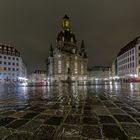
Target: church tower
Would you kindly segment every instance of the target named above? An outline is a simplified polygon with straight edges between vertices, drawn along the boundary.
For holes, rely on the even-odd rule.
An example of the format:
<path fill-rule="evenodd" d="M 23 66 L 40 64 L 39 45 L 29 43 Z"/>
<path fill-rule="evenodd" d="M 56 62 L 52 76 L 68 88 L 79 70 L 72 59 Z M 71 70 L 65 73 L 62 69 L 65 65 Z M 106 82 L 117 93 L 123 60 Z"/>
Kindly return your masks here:
<path fill-rule="evenodd" d="M 62 30 L 58 35 L 56 42 L 57 44 L 56 43 L 58 50 L 60 50 L 66 52 L 72 53 L 76 53 L 77 51 L 77 47 L 76 43 L 77 43 L 75 36 L 72 31 L 70 27 L 70 20 L 68 16 L 66 15 L 65 15 L 62 20 Z"/>
<path fill-rule="evenodd" d="M 56 41 L 56 45 L 53 49 L 52 45 L 50 46 L 49 53 L 49 60 L 48 69 L 49 71 L 47 76 L 49 80 L 50 79 L 52 80 L 50 81 L 60 82 L 67 81 L 65 80 L 70 79 L 73 81 L 83 81 L 87 79 L 87 59 L 84 41 L 82 41 L 82 43 L 80 47 L 77 46 L 77 41 L 74 34 L 71 29 L 70 20 L 70 18 L 66 15 L 65 15 L 62 20 L 62 23 L 61 30 L 58 34 Z M 79 50 L 77 49 L 80 48 Z"/>

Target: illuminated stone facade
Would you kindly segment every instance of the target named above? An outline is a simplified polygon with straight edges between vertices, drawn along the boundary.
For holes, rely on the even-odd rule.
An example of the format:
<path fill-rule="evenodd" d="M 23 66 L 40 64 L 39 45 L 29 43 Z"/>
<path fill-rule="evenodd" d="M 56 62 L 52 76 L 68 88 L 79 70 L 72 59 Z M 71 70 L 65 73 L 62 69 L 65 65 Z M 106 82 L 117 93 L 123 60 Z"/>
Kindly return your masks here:
<path fill-rule="evenodd" d="M 72 32 L 70 28 L 70 24 L 69 17 L 66 15 L 65 15 L 62 22 L 62 30 L 58 35 L 57 39 L 56 40 L 56 46 L 54 49 L 51 44 L 50 48 L 49 52 L 50 52 L 49 56 L 47 60 L 47 79 L 51 81 L 65 81 L 69 79 L 69 80 L 74 81 L 86 81 L 88 73 L 87 70 L 87 62 L 88 62 L 86 53 L 85 48 L 84 42 L 83 40 L 80 47 L 77 46 L 77 42 L 75 36 Z"/>

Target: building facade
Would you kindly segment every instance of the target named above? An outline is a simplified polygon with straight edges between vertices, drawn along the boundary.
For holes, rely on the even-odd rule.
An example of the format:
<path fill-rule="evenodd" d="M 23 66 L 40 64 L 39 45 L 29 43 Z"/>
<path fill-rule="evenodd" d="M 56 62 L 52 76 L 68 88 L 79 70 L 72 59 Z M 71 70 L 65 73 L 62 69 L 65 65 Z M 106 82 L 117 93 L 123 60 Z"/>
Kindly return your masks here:
<path fill-rule="evenodd" d="M 87 65 L 88 61 L 85 48 L 84 41 L 82 41 L 80 48 L 77 44 L 77 42 L 75 36 L 72 31 L 70 27 L 70 21 L 68 16 L 66 15 L 65 15 L 62 22 L 62 30 L 58 35 L 56 41 L 56 46 L 54 47 L 51 46 L 49 52 L 50 52 L 49 56 L 47 60 L 47 80 L 51 81 L 65 81 L 69 79 L 69 80 L 76 81 L 83 81 L 87 79 L 87 73 L 88 75 L 87 69 Z"/>
<path fill-rule="evenodd" d="M 22 82 L 26 77 L 26 67 L 21 56 L 19 51 L 13 47 L 9 46 L 11 45 L 4 44 L 0 44 L 0 83 L 6 83 L 10 82 L 8 83 Z"/>
<path fill-rule="evenodd" d="M 89 73 L 89 77 L 91 81 L 108 81 L 111 76 L 111 67 L 103 66 L 95 66 L 91 68 L 90 67 Z"/>
<path fill-rule="evenodd" d="M 124 79 L 129 80 L 135 78 L 140 78 L 140 37 L 138 37 L 136 38 L 121 49 L 117 56 L 117 76 L 121 77 L 119 78 L 126 80 Z"/>
<path fill-rule="evenodd" d="M 28 84 L 31 85 L 46 85 L 46 71 L 44 70 L 36 70 L 29 76 L 28 77 Z"/>

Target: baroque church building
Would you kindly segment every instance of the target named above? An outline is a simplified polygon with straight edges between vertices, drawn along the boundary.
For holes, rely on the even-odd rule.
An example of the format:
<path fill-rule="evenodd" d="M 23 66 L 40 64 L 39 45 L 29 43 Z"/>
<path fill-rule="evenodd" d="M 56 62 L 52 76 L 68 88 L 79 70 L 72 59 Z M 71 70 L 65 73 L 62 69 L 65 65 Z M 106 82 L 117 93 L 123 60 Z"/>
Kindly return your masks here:
<path fill-rule="evenodd" d="M 72 81 L 86 81 L 87 79 L 88 72 L 87 71 L 87 65 L 88 61 L 85 48 L 84 41 L 82 41 L 81 46 L 77 46 L 77 42 L 75 36 L 72 31 L 70 27 L 70 23 L 69 18 L 67 15 L 65 15 L 62 21 L 62 30 L 58 35 L 56 41 L 56 45 L 54 48 L 51 44 L 49 51 L 49 56 L 47 59 L 47 78 L 49 82 L 61 82 L 69 80 Z"/>

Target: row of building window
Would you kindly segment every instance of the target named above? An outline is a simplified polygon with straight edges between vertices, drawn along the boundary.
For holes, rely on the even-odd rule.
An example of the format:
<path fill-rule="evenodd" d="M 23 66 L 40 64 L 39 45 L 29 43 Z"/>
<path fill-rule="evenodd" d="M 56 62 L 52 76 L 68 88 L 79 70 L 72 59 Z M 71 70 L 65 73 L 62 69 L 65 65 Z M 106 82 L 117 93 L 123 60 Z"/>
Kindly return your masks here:
<path fill-rule="evenodd" d="M 16 66 L 14 65 L 19 66 L 19 63 L 16 63 L 12 62 L 14 63 L 8 62 L 3 62 L 4 65 L 7 65 L 5 64 Z M 2 61 L 0 61 L 0 64 L 2 64 Z"/>
<path fill-rule="evenodd" d="M 60 74 L 62 71 L 62 61 L 58 61 L 58 73 Z M 77 62 L 73 63 L 76 64 L 74 66 L 75 74 L 79 73 L 78 72 L 78 63 Z M 81 65 L 81 72 L 83 75 L 84 70 L 83 72 L 83 65 Z M 69 63 L 67 61 L 67 68 L 69 68 Z"/>
<path fill-rule="evenodd" d="M 133 61 L 134 61 L 134 55 L 131 57 L 125 58 L 124 60 L 118 61 L 118 65 L 122 65 L 128 62 Z"/>
<path fill-rule="evenodd" d="M 134 68 L 134 62 L 126 65 L 124 65 L 119 67 L 118 69 L 119 71 L 124 70 L 131 68 Z"/>
<path fill-rule="evenodd" d="M 0 76 L 3 76 L 1 75 L 5 76 L 9 75 L 10 76 L 19 76 L 19 74 L 9 73 L 0 73 Z"/>
<path fill-rule="evenodd" d="M 17 58 L 13 57 L 11 57 L 3 56 L 3 58 L 0 54 L 0 58 L 8 59 L 11 60 L 12 59 L 13 60 L 17 59 L 15 60 L 19 60 L 18 56 Z"/>
<path fill-rule="evenodd" d="M 16 71 L 20 70 L 17 68 L 10 68 L 4 67 L 5 72 L 6 70 L 11 71 L 11 70 L 13 71 L 17 70 Z"/>
<path fill-rule="evenodd" d="M 5 50 L 14 51 L 16 50 L 12 47 L 2 44 L 0 44 L 0 50 Z"/>
<path fill-rule="evenodd" d="M 20 55 L 20 53 L 11 52 L 7 51 L 1 51 L 0 49 L 0 54 L 6 55 L 15 56 L 19 57 Z"/>
<path fill-rule="evenodd" d="M 119 56 L 118 59 L 119 60 L 123 59 L 133 54 L 134 54 L 134 49 L 131 50 Z"/>

